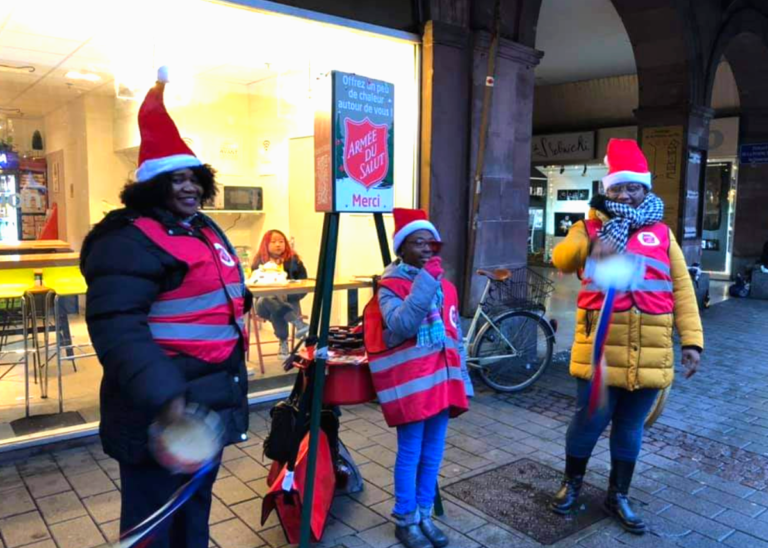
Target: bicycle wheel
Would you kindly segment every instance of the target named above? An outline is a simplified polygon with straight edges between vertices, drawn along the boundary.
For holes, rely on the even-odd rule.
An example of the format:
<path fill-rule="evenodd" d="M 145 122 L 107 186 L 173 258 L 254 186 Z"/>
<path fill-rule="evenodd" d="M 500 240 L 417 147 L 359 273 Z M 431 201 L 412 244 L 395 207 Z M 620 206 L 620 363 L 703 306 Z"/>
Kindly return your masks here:
<path fill-rule="evenodd" d="M 554 343 L 554 332 L 545 318 L 532 312 L 519 310 L 512 310 L 495 317 L 483 326 L 470 350 L 471 361 L 478 370 L 482 380 L 491 388 L 500 392 L 517 392 L 523 390 L 532 384 L 542 375 L 552 359 Z"/>

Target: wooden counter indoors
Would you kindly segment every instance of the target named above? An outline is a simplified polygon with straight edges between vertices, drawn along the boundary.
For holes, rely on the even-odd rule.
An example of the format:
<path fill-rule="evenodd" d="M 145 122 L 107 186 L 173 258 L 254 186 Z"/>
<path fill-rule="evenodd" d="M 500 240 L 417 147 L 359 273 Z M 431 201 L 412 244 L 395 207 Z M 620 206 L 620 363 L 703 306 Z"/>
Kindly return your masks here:
<path fill-rule="evenodd" d="M 67 242 L 59 240 L 34 240 L 30 241 L 22 241 L 11 243 L 6 243 L 0 242 L 0 255 L 17 254 L 43 253 L 60 252 L 68 252 L 72 251 L 71 245 Z"/>
<path fill-rule="evenodd" d="M 25 268 L 38 268 L 62 266 L 79 266 L 80 256 L 79 252 L 67 252 L 65 253 L 45 253 L 5 255 L 0 255 L 0 270 L 18 269 Z"/>
<path fill-rule="evenodd" d="M 287 284 L 249 284 L 247 287 L 255 297 L 274 296 L 307 293 L 313 293 L 316 288 L 316 281 L 312 279 L 292 281 Z M 346 290 L 354 290 L 372 287 L 372 282 L 370 278 L 361 278 L 359 279 L 335 280 L 333 286 L 335 291 Z"/>

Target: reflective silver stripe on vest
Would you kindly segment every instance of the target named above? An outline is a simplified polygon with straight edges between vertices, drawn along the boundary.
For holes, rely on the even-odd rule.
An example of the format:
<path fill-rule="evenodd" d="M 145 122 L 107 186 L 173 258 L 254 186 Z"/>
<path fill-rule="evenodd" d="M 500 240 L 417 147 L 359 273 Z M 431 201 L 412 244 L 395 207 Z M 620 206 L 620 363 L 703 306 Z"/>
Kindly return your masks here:
<path fill-rule="evenodd" d="M 378 399 L 381 404 L 384 404 L 422 392 L 432 389 L 432 388 L 449 380 L 463 380 L 460 367 L 446 367 L 441 369 L 430 375 L 407 382 L 395 387 L 377 392 Z"/>
<path fill-rule="evenodd" d="M 164 323 L 150 322 L 149 327 L 154 339 L 166 340 L 223 341 L 227 341 L 239 338 L 239 333 L 234 325 L 189 324 L 173 323 Z"/>
<path fill-rule="evenodd" d="M 668 276 L 671 276 L 671 272 L 670 265 L 656 259 L 651 258 L 642 256 L 647 266 L 650 266 Z"/>
<path fill-rule="evenodd" d="M 244 295 L 244 288 L 243 284 L 239 283 L 232 284 L 226 284 L 226 290 L 229 297 L 233 299 L 242 298 Z"/>
<path fill-rule="evenodd" d="M 369 357 L 369 366 L 372 373 L 380 373 L 407 362 L 414 360 L 423 358 L 442 350 L 440 347 L 422 347 L 414 346 L 394 353 L 384 357 L 378 358 Z M 453 339 L 449 336 L 446 336 L 445 344 L 445 348 L 458 351 L 459 347 L 458 342 Z"/>
<path fill-rule="evenodd" d="M 211 292 L 193 297 L 175 299 L 164 301 L 155 301 L 150 308 L 149 317 L 170 316 L 202 311 L 226 304 L 228 302 L 226 294 L 222 288 Z"/>
<path fill-rule="evenodd" d="M 636 292 L 640 291 L 651 292 L 673 292 L 673 284 L 671 281 L 663 280 L 643 280 L 631 288 L 630 292 Z M 597 286 L 593 284 L 588 284 L 585 289 L 591 292 L 602 292 L 602 290 Z"/>

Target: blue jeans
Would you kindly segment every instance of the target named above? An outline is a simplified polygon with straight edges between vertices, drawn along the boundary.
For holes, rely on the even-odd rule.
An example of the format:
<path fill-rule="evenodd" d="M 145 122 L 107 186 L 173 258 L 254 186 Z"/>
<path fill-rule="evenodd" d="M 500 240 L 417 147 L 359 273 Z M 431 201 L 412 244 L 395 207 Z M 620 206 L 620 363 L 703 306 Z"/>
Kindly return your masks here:
<path fill-rule="evenodd" d="M 579 458 L 589 458 L 600 436 L 611 421 L 612 427 L 610 438 L 610 450 L 612 459 L 633 462 L 637 460 L 641 447 L 644 422 L 657 397 L 659 390 L 653 389 L 641 389 L 633 391 L 612 387 L 608 387 L 607 400 L 603 408 L 596 411 L 593 416 L 589 418 L 588 405 L 590 382 L 578 378 L 577 397 L 577 410 L 570 423 L 566 436 L 566 455 Z"/>
<path fill-rule="evenodd" d="M 435 498 L 438 473 L 442 460 L 449 417 L 448 410 L 422 421 L 405 424 L 397 427 L 397 439 L 398 445 L 394 476 L 395 482 L 395 504 L 393 513 L 398 516 L 405 516 L 414 512 L 416 508 L 431 509 Z"/>
<path fill-rule="evenodd" d="M 273 327 L 276 338 L 282 341 L 288 341 L 289 335 L 288 322 L 297 319 L 300 308 L 298 304 L 291 303 L 278 297 L 263 297 L 257 300 L 256 311 L 259 317 L 271 323 Z"/>

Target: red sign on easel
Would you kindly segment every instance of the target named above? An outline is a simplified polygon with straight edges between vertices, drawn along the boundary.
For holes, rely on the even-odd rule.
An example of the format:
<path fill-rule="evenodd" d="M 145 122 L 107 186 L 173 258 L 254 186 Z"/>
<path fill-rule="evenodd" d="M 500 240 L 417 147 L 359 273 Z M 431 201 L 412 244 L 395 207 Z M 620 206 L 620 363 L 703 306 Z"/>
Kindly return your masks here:
<path fill-rule="evenodd" d="M 387 139 L 388 128 L 386 124 L 373 124 L 367 116 L 362 122 L 357 122 L 345 117 L 344 161 L 343 159 L 345 171 L 349 177 L 366 187 L 370 188 L 383 180 L 387 174 L 389 166 L 389 155 Z"/>

